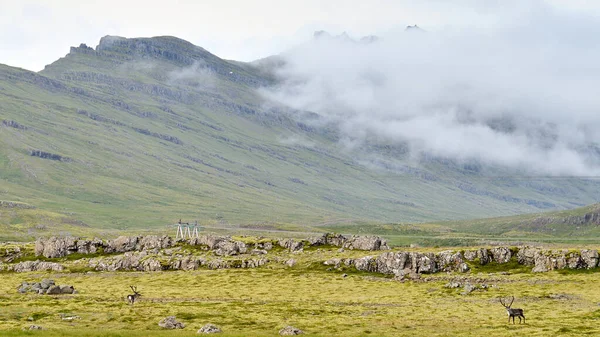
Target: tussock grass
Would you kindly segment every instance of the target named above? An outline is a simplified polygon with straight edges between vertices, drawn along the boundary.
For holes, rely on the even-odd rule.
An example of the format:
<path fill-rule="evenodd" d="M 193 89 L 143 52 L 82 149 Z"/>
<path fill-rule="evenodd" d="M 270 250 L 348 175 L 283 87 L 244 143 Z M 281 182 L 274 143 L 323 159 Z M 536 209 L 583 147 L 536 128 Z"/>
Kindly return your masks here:
<path fill-rule="evenodd" d="M 207 322 L 221 326 L 225 336 L 273 336 L 284 326 L 293 325 L 314 336 L 484 336 L 547 336 L 559 334 L 569 336 L 592 335 L 600 333 L 598 322 L 600 314 L 597 304 L 600 300 L 596 273 L 551 273 L 542 274 L 520 273 L 505 274 L 477 272 L 473 277 L 486 280 L 495 287 L 461 296 L 461 289 L 444 289 L 444 285 L 453 275 L 437 275 L 426 282 L 399 282 L 375 275 L 337 270 L 328 271 L 317 263 L 320 251 L 297 254 L 298 264 L 292 268 L 272 264 L 260 269 L 146 273 L 136 272 L 52 274 L 43 273 L 3 274 L 0 286 L 0 329 L 3 336 L 37 335 L 44 336 L 191 336 Z M 73 284 L 79 293 L 74 295 L 44 296 L 16 293 L 16 286 L 23 280 L 38 280 L 45 277 L 54 278 L 58 284 Z M 513 306 L 524 308 L 528 323 L 521 325 L 507 324 L 505 311 L 496 298 L 513 294 L 517 298 Z M 162 331 L 157 324 L 159 320 L 172 314 L 187 325 L 183 331 Z M 127 305 L 125 298 L 131 284 L 136 285 L 144 296 L 133 306 Z M 23 333 L 20 329 L 31 324 L 42 325 L 47 331 Z M 60 313 L 82 317 L 72 321 L 61 321 Z M 569 296 L 552 296 L 562 293 Z"/>

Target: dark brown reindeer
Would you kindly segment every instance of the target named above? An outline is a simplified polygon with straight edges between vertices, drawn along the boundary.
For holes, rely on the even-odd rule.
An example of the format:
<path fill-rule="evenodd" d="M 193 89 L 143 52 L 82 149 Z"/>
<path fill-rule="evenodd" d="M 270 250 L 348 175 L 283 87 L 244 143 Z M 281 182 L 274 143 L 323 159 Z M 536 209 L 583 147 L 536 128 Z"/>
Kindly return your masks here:
<path fill-rule="evenodd" d="M 508 322 L 510 322 L 511 317 L 513 320 L 513 324 L 515 324 L 515 317 L 519 317 L 519 321 L 521 324 L 521 316 L 523 319 L 523 323 L 525 323 L 525 318 L 523 309 L 517 308 L 511 308 L 512 304 L 514 301 L 514 296 L 512 296 L 511 303 L 507 305 L 503 302 L 502 298 L 499 298 L 500 302 L 505 308 L 507 310 L 508 318 Z"/>
<path fill-rule="evenodd" d="M 137 290 L 137 287 L 131 286 L 130 287 L 134 293 L 135 294 L 128 295 L 127 298 L 130 304 L 133 305 L 134 303 L 137 299 L 138 298 L 142 296 Z"/>

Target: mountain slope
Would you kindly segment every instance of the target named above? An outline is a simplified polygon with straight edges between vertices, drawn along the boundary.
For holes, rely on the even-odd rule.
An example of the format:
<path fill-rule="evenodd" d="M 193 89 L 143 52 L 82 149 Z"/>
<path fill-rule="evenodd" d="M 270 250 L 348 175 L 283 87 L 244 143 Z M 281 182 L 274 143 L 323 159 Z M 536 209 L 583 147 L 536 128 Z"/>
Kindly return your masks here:
<path fill-rule="evenodd" d="M 264 100 L 255 89 L 274 84 L 275 78 L 264 69 L 248 64 L 223 60 L 201 48 L 174 37 L 129 39 L 108 36 L 95 49 L 82 45 L 38 73 L 0 65 L 0 199 L 25 202 L 46 210 L 63 213 L 93 226 L 119 229 L 153 227 L 172 223 L 178 219 L 197 219 L 201 222 L 313 224 L 363 220 L 389 222 L 449 220 L 532 212 L 542 209 L 566 209 L 600 200 L 600 184 L 593 180 L 567 179 L 559 180 L 510 178 L 510 172 L 431 157 L 415 165 L 406 159 L 401 148 L 375 142 L 357 151 L 349 152 L 337 141 L 336 129 L 307 124 L 296 119 L 298 112 Z"/>

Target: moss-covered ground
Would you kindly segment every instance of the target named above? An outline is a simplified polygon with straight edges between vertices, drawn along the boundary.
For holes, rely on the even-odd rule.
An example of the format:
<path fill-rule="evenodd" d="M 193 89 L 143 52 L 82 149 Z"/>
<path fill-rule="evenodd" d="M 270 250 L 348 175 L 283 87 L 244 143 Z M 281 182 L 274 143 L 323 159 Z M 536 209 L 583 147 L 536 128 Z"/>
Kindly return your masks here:
<path fill-rule="evenodd" d="M 293 255 L 298 262 L 292 269 L 281 263 L 271 263 L 261 268 L 247 269 L 151 272 L 21 273 L 0 273 L 0 336 L 38 335 L 43 336 L 191 336 L 206 323 L 216 324 L 223 329 L 223 336 L 275 336 L 282 327 L 291 325 L 304 330 L 306 334 L 317 336 L 576 336 L 600 334 L 600 291 L 597 272 L 554 272 L 534 274 L 507 263 L 505 271 L 501 265 L 474 269 L 468 274 L 436 274 L 424 277 L 419 281 L 400 282 L 381 275 L 331 269 L 321 264 L 324 258 L 343 254 L 336 251 L 315 250 Z M 23 281 L 38 281 L 44 278 L 52 278 L 59 284 L 72 284 L 78 294 L 53 296 L 45 295 L 19 294 L 15 288 Z M 524 308 L 527 319 L 525 324 L 508 324 L 505 310 L 496 299 L 500 296 L 516 296 L 514 307 Z M 455 277 L 470 277 L 474 283 L 487 283 L 490 288 L 462 295 L 462 289 L 448 289 L 443 286 Z M 157 326 L 159 319 L 173 315 L 186 324 L 185 330 L 165 331 Z M 125 297 L 130 292 L 129 285 L 136 285 L 144 296 L 134 306 L 127 304 Z M 30 332 L 20 330 L 33 324 L 42 326 L 45 330 Z M 61 314 L 80 318 L 68 321 L 61 318 Z M 349 256 L 368 255 L 364 252 L 347 252 Z"/>

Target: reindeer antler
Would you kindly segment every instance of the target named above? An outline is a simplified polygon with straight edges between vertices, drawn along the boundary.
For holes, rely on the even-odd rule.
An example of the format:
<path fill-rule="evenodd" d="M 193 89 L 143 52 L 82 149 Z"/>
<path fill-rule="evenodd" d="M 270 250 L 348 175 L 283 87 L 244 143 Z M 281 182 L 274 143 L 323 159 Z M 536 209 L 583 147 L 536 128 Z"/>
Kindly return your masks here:
<path fill-rule="evenodd" d="M 511 303 L 507 306 L 510 308 L 511 307 L 513 302 L 514 302 L 514 296 L 512 296 Z"/>

